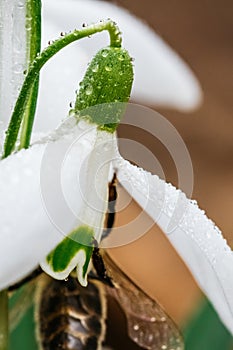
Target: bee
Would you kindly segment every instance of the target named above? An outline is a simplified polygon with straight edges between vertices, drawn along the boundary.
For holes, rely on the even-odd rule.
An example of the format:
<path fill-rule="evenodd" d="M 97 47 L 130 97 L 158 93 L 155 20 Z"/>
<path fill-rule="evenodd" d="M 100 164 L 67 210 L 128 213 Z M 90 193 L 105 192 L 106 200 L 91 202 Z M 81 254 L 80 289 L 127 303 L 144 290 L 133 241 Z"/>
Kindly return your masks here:
<path fill-rule="evenodd" d="M 71 350 L 102 350 L 106 331 L 106 322 L 107 296 L 114 297 L 122 309 L 126 317 L 129 337 L 142 349 L 159 350 L 183 350 L 184 346 L 182 337 L 176 325 L 159 304 L 149 296 L 140 288 L 120 269 L 106 252 L 102 255 L 95 241 L 92 258 L 93 268 L 89 275 L 89 282 L 87 287 L 82 287 L 74 276 L 70 275 L 66 281 L 57 281 L 46 275 L 38 276 L 42 272 L 39 268 L 33 272 L 33 277 L 38 281 L 35 294 L 35 313 L 37 338 L 41 350 L 52 350 L 56 349 Z M 117 178 L 115 173 L 109 185 L 109 198 L 108 213 L 106 219 L 106 228 L 104 232 L 104 238 L 109 235 L 115 219 L 115 204 L 117 197 Z M 18 284 L 9 289 L 13 290 L 31 279 L 27 277 Z"/>

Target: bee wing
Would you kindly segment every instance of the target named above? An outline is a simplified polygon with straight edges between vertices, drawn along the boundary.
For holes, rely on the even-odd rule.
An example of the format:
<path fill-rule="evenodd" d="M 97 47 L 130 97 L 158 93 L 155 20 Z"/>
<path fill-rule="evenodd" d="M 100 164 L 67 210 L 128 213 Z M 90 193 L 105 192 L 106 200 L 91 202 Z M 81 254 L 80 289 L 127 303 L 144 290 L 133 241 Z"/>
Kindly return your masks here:
<path fill-rule="evenodd" d="M 157 302 L 151 298 L 121 271 L 106 252 L 104 259 L 106 267 L 115 284 L 115 288 L 111 288 L 111 293 L 116 298 L 123 310 L 127 318 L 128 332 L 131 339 L 140 346 L 146 349 L 157 350 L 183 350 L 184 348 L 183 340 L 179 331 L 176 325 Z"/>

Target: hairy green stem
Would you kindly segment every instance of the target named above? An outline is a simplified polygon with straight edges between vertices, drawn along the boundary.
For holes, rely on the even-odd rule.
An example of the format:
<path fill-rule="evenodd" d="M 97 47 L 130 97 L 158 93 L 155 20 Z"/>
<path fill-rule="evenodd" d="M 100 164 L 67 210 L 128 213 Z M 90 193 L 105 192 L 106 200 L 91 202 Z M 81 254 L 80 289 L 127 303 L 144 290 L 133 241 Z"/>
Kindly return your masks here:
<path fill-rule="evenodd" d="M 40 51 L 41 45 L 41 0 L 27 0 L 26 17 L 27 41 L 27 65 L 29 66 L 33 61 L 37 55 Z M 37 99 L 38 95 L 39 81 L 39 77 L 37 77 L 31 89 L 27 105 L 24 112 L 22 125 L 21 129 L 19 150 L 20 149 L 29 147 L 32 130 L 36 109 Z"/>
<path fill-rule="evenodd" d="M 41 53 L 41 55 L 35 58 L 35 59 L 30 66 L 26 77 L 14 109 L 8 129 L 6 133 L 6 138 L 4 148 L 4 152 L 2 158 L 4 158 L 11 154 L 14 149 L 18 134 L 24 112 L 31 94 L 31 89 L 35 81 L 39 76 L 40 70 L 48 60 L 63 48 L 73 42 L 96 33 L 101 32 L 107 30 L 110 35 L 110 46 L 115 47 L 121 47 L 121 38 L 119 30 L 115 23 L 109 20 L 108 20 L 84 28 L 80 30 L 76 30 L 55 41 Z"/>
<path fill-rule="evenodd" d="M 0 350 L 7 350 L 8 348 L 8 294 L 7 290 L 4 290 L 0 292 Z"/>

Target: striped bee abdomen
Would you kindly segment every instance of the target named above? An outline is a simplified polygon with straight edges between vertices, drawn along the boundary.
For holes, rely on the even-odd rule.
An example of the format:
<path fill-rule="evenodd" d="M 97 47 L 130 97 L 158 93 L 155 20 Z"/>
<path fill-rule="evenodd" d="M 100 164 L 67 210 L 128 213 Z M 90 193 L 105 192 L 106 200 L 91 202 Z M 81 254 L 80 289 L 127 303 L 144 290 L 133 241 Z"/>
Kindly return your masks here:
<path fill-rule="evenodd" d="M 71 350 L 96 350 L 101 349 L 101 345 L 105 334 L 105 319 L 106 309 L 103 286 L 97 281 L 90 281 L 87 287 L 81 287 L 78 281 L 74 277 L 69 277 L 67 281 L 58 281 L 44 275 L 42 280 L 39 284 L 36 300 L 37 335 L 41 349 L 46 350 L 54 350 L 58 349 Z"/>

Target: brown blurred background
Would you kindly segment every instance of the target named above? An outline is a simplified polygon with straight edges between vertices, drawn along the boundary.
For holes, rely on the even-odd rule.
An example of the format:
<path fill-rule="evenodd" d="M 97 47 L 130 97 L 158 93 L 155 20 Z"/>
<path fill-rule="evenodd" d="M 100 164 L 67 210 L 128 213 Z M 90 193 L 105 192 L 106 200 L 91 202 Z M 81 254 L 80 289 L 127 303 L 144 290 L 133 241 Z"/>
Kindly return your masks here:
<path fill-rule="evenodd" d="M 194 191 L 193 196 L 211 219 L 220 227 L 229 243 L 233 248 L 233 222 L 232 217 L 233 189 L 232 185 L 233 175 L 233 119 L 232 115 L 233 107 L 232 89 L 233 55 L 233 0 L 182 0 L 178 1 L 154 0 L 117 0 L 116 3 L 128 9 L 133 13 L 143 19 L 175 49 L 191 67 L 201 83 L 204 93 L 204 103 L 196 112 L 185 114 L 171 110 L 160 109 L 159 112 L 167 118 L 178 130 L 185 142 L 192 158 L 194 173 Z M 112 249 L 111 253 L 136 281 L 153 297 L 158 299 L 164 306 L 170 315 L 180 324 L 185 322 L 197 306 L 201 294 L 187 269 L 157 227 L 153 227 L 148 233 L 134 243 L 117 249 Z M 157 145 L 153 151 L 161 161 L 167 180 L 176 185 L 176 176 L 174 167 L 162 148 Z M 127 221 L 138 209 L 135 204 L 122 214 L 117 216 L 117 225 Z M 124 129 L 120 129 L 120 136 L 124 135 Z"/>

